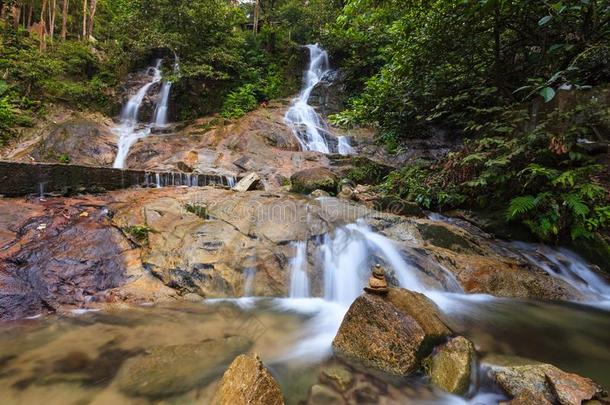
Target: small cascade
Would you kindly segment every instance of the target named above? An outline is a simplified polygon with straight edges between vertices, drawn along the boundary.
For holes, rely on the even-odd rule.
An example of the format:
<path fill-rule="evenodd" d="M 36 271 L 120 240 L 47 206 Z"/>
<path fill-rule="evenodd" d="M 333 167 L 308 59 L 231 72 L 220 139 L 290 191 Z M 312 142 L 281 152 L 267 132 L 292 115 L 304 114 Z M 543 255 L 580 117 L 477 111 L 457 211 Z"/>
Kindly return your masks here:
<path fill-rule="evenodd" d="M 289 295 L 290 298 L 310 298 L 309 280 L 307 270 L 308 265 L 307 258 L 307 242 L 296 242 L 292 244 L 296 252 L 295 257 L 290 260 L 290 267 L 291 281 Z"/>
<path fill-rule="evenodd" d="M 256 269 L 254 268 L 248 268 L 244 270 L 244 290 L 243 297 L 252 297 L 254 294 L 254 281 L 256 273 Z"/>
<path fill-rule="evenodd" d="M 149 172 L 145 173 L 144 184 L 145 187 L 154 187 L 158 188 L 171 187 L 192 187 L 215 186 L 221 186 L 226 187 L 237 180 L 232 177 L 218 175 L 172 172 Z"/>
<path fill-rule="evenodd" d="M 550 276 L 558 278 L 566 282 L 587 297 L 594 297 L 599 301 L 610 303 L 610 285 L 593 271 L 589 267 L 585 260 L 570 250 L 563 248 L 553 248 L 548 246 L 536 244 L 520 242 L 513 242 L 509 245 L 517 251 L 532 264 L 548 273 Z"/>
<path fill-rule="evenodd" d="M 290 108 L 285 115 L 285 122 L 292 127 L 295 135 L 299 141 L 303 150 L 320 152 L 328 154 L 332 152 L 325 136 L 333 136 L 330 132 L 328 126 L 308 102 L 312 91 L 330 71 L 328 55 L 318 44 L 306 46 L 310 54 L 310 63 L 308 69 L 305 74 L 303 87 L 298 97 L 294 99 Z M 353 153 L 353 149 L 346 138 L 343 139 L 339 145 L 337 152 L 343 154 Z"/>
<path fill-rule="evenodd" d="M 351 155 L 356 153 L 355 149 L 353 148 L 349 142 L 348 138 L 344 136 L 339 136 L 338 138 L 337 136 L 338 144 L 338 153 L 342 155 Z"/>
<path fill-rule="evenodd" d="M 153 122 L 155 127 L 163 127 L 167 126 L 168 122 L 168 109 L 169 97 L 172 85 L 172 83 L 168 81 L 169 82 L 164 82 L 161 89 L 159 102 L 156 107 Z"/>

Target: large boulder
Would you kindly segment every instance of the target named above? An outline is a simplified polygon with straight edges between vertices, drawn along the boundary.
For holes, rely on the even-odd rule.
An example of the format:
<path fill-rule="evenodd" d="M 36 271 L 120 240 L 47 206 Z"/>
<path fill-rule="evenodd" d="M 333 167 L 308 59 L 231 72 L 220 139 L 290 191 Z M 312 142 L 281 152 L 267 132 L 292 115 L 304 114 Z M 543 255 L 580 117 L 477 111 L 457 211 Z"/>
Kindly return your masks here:
<path fill-rule="evenodd" d="M 460 395 L 466 394 L 469 388 L 476 360 L 476 355 L 474 346 L 472 342 L 461 336 L 452 339 L 445 344 L 435 349 L 435 352 L 428 362 L 428 371 L 431 380 L 434 385 L 448 392 Z"/>
<path fill-rule="evenodd" d="M 117 376 L 117 383 L 120 390 L 129 396 L 143 396 L 151 398 L 160 398 L 180 394 L 209 383 L 221 373 L 223 368 L 236 356 L 247 351 L 251 347 L 251 341 L 238 335 L 215 340 L 207 340 L 197 344 L 188 344 L 158 347 L 150 350 L 147 354 L 129 359 L 123 366 Z"/>
<path fill-rule="evenodd" d="M 599 398 L 603 392 L 602 388 L 590 379 L 574 374 L 565 372 L 552 365 L 512 356 L 488 355 L 482 361 L 489 377 L 511 396 L 519 400 L 531 397 L 540 397 L 551 403 L 565 405 L 579 405 L 584 401 Z"/>
<path fill-rule="evenodd" d="M 292 191 L 299 193 L 307 194 L 319 189 L 332 193 L 335 193 L 337 188 L 338 180 L 337 176 L 327 168 L 319 167 L 320 168 L 306 169 L 291 175 Z"/>
<path fill-rule="evenodd" d="M 240 355 L 233 362 L 224 374 L 212 403 L 214 405 L 283 405 L 284 401 L 280 386 L 264 365 L 257 355 Z"/>
<path fill-rule="evenodd" d="M 334 353 L 340 358 L 357 369 L 373 371 L 382 376 L 397 377 L 404 377 L 419 369 L 423 358 L 430 354 L 433 348 L 444 341 L 452 333 L 442 320 L 436 305 L 422 294 L 402 289 L 391 289 L 386 296 L 365 293 L 355 300 L 348 311 L 333 342 Z"/>

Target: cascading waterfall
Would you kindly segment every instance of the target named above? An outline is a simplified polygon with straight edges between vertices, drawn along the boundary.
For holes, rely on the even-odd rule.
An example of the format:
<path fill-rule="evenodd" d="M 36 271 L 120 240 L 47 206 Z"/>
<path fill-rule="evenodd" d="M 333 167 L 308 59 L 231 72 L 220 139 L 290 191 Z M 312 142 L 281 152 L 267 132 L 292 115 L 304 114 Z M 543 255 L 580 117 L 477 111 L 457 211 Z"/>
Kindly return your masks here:
<path fill-rule="evenodd" d="M 248 268 L 244 270 L 244 292 L 243 297 L 252 297 L 254 292 L 254 280 L 256 273 L 256 269 L 254 268 Z"/>
<path fill-rule="evenodd" d="M 156 61 L 155 65 L 148 68 L 148 73 L 151 79 L 140 88 L 136 94 L 129 99 L 121 114 L 121 121 L 119 126 L 114 129 L 119 138 L 118 141 L 118 150 L 113 167 L 116 168 L 123 168 L 130 149 L 137 141 L 149 135 L 151 131 L 149 126 L 139 129 L 137 128 L 138 122 L 138 112 L 145 97 L 151 87 L 155 84 L 161 82 L 161 75 L 160 66 L 162 61 L 160 59 Z"/>
<path fill-rule="evenodd" d="M 168 126 L 168 114 L 169 98 L 173 82 L 169 81 L 164 81 L 161 89 L 159 101 L 156 107 L 153 122 L 153 126 L 160 128 Z M 178 56 L 174 54 L 175 63 L 174 64 L 174 74 L 178 74 L 180 70 L 179 60 Z"/>
<path fill-rule="evenodd" d="M 296 242 L 292 244 L 296 252 L 295 257 L 290 262 L 290 266 L 291 280 L 289 296 L 291 298 L 309 298 L 310 294 L 309 289 L 309 281 L 307 271 L 307 242 Z"/>
<path fill-rule="evenodd" d="M 123 169 L 131 147 L 140 139 L 147 137 L 151 133 L 152 127 L 165 127 L 168 123 L 168 109 L 169 99 L 172 83 L 167 81 L 162 84 L 160 94 L 151 123 L 147 125 L 139 127 L 138 114 L 143 101 L 152 86 L 162 81 L 161 68 L 162 59 L 158 59 L 153 66 L 150 66 L 147 71 L 151 79 L 139 89 L 136 94 L 129 99 L 122 111 L 120 124 L 115 128 L 115 132 L 118 136 L 118 150 L 113 167 Z M 178 61 L 176 56 L 176 63 L 174 69 L 178 69 Z"/>
<path fill-rule="evenodd" d="M 308 69 L 305 74 L 303 87 L 298 97 L 293 101 L 291 106 L 285 116 L 286 123 L 292 127 L 295 134 L 300 143 L 303 150 L 320 152 L 325 153 L 331 153 L 331 149 L 324 136 L 333 136 L 330 132 L 327 125 L 317 113 L 313 107 L 308 104 L 309 99 L 313 90 L 330 71 L 328 55 L 319 45 L 315 44 L 306 46 L 310 54 L 310 63 Z M 346 137 L 340 137 L 343 139 L 338 139 L 338 153 L 345 154 L 353 153 L 353 149 Z"/>

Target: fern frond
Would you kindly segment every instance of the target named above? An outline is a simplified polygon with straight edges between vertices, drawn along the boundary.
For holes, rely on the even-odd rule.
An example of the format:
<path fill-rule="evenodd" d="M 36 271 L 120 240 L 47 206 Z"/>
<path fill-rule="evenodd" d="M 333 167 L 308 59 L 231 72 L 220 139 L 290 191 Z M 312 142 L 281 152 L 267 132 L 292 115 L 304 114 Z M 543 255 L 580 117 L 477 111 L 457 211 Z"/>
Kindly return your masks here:
<path fill-rule="evenodd" d="M 574 215 L 574 216 L 579 217 L 583 219 L 589 214 L 590 210 L 589 208 L 579 195 L 572 193 L 563 196 L 565 206 L 568 206 Z"/>
<path fill-rule="evenodd" d="M 508 220 L 511 220 L 520 217 L 536 208 L 538 203 L 535 197 L 530 195 L 513 198 L 510 202 L 507 211 L 506 216 Z"/>

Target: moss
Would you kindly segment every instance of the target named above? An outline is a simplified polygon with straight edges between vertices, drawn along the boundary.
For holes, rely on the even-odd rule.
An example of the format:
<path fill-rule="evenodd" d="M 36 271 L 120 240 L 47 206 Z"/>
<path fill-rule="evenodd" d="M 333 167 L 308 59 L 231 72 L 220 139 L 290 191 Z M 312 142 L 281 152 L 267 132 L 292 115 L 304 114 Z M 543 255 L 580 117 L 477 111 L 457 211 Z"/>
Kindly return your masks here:
<path fill-rule="evenodd" d="M 202 219 L 207 220 L 210 218 L 208 211 L 206 206 L 194 204 L 186 204 L 185 207 L 186 211 L 196 215 Z"/>
<path fill-rule="evenodd" d="M 149 233 L 153 232 L 153 229 L 145 225 L 136 225 L 132 226 L 128 226 L 123 228 L 122 229 L 124 233 L 130 236 L 138 242 L 147 244 L 149 239 Z"/>
<path fill-rule="evenodd" d="M 425 224 L 418 224 L 417 227 L 422 237 L 427 241 L 436 246 L 462 253 L 477 252 L 480 250 L 476 246 L 462 236 L 441 225 Z"/>

